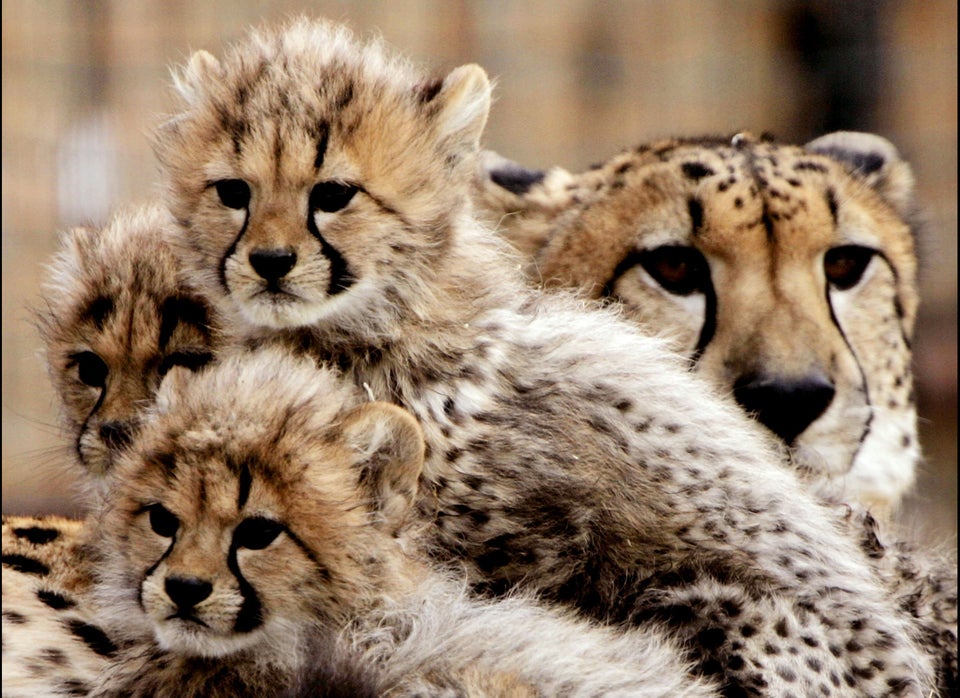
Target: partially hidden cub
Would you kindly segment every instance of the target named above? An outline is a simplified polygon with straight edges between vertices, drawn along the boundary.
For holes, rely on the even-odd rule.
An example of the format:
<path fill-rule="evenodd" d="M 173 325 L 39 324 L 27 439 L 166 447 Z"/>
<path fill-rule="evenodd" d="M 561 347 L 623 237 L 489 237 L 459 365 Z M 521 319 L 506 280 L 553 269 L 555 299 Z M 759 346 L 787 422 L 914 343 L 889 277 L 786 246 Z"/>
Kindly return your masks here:
<path fill-rule="evenodd" d="M 278 30 L 258 30 L 219 60 L 200 50 L 175 78 L 183 108 L 155 134 L 169 205 L 178 223 L 184 260 L 241 343 L 282 343 L 339 367 L 356 386 L 408 409 L 421 422 L 428 450 L 416 502 L 435 558 L 462 564 L 477 589 L 499 594 L 521 587 L 605 621 L 634 625 L 661 621 L 689 651 L 701 674 L 716 674 L 733 693 L 923 695 L 932 685 L 931 659 L 914 641 L 914 621 L 896 607 L 843 523 L 805 491 L 760 428 L 685 367 L 663 341 L 648 337 L 611 313 L 584 309 L 581 302 L 527 291 L 491 231 L 475 219 L 470 201 L 482 131 L 490 104 L 490 85 L 482 68 L 463 65 L 437 81 L 427 78 L 376 43 L 363 44 L 338 25 L 297 19 Z"/>
<path fill-rule="evenodd" d="M 193 377 L 178 371 L 162 384 L 156 408 L 148 413 L 128 452 L 117 462 L 103 512 L 97 520 L 98 596 L 109 626 L 125 645 L 102 672 L 90 696 L 454 695 L 473 696 L 714 696 L 707 684 L 687 678 L 679 650 L 656 630 L 616 631 L 519 597 L 495 601 L 473 600 L 453 573 L 432 570 L 418 547 L 422 522 L 414 509 L 425 446 L 416 419 L 393 404 L 364 401 L 366 397 L 329 370 L 318 370 L 310 360 L 269 350 L 234 354 Z"/>

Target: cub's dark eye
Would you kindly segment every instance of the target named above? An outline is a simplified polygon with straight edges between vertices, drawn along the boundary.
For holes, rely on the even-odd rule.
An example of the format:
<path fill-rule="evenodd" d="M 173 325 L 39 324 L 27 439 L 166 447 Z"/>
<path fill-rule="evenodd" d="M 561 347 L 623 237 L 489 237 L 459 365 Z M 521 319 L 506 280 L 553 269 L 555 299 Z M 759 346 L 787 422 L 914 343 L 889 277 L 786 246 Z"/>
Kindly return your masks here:
<path fill-rule="evenodd" d="M 343 209 L 350 201 L 358 190 L 357 186 L 335 181 L 329 181 L 316 184 L 311 191 L 309 203 L 311 213 L 318 210 L 323 212 L 332 213 Z"/>
<path fill-rule="evenodd" d="M 824 267 L 825 275 L 829 283 L 839 290 L 847 290 L 856 285 L 860 280 L 876 251 L 869 248 L 856 245 L 846 245 L 833 248 L 827 251 L 824 258 Z"/>
<path fill-rule="evenodd" d="M 213 360 L 213 354 L 208 351 L 181 351 L 171 353 L 163 358 L 158 370 L 160 377 L 164 376 L 174 367 L 181 366 L 195 372 Z"/>
<path fill-rule="evenodd" d="M 240 523 L 234 531 L 233 542 L 236 547 L 257 550 L 267 547 L 284 529 L 283 525 L 275 521 L 261 517 L 251 517 Z"/>
<path fill-rule="evenodd" d="M 245 209 L 249 205 L 251 194 L 249 186 L 246 182 L 240 179 L 228 179 L 218 181 L 214 183 L 218 196 L 223 205 L 233 209 Z"/>
<path fill-rule="evenodd" d="M 149 519 L 152 530 L 161 537 L 170 538 L 175 535 L 179 527 L 179 521 L 177 517 L 162 505 L 158 504 L 154 504 L 149 507 Z"/>
<path fill-rule="evenodd" d="M 665 246 L 639 252 L 639 263 L 667 292 L 684 296 L 696 292 L 703 292 L 709 287 L 710 281 L 709 267 L 707 261 L 699 251 L 692 247 L 676 245 L 677 246 Z"/>
<path fill-rule="evenodd" d="M 69 357 L 73 364 L 77 365 L 77 372 L 79 380 L 87 386 L 98 388 L 103 388 L 109 371 L 108 366 L 95 352 L 85 351 L 74 354 Z"/>

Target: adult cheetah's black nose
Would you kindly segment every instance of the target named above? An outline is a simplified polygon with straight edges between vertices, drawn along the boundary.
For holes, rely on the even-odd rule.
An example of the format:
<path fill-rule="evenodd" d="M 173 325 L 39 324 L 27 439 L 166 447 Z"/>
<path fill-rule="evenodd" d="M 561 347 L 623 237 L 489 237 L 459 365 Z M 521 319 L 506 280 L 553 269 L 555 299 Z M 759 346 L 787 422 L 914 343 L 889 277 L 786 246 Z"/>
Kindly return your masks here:
<path fill-rule="evenodd" d="M 295 252 L 287 248 L 259 248 L 251 251 L 248 258 L 251 266 L 262 278 L 270 282 L 275 282 L 284 276 L 293 268 L 297 261 L 297 256 Z"/>
<path fill-rule="evenodd" d="M 833 383 L 823 374 L 815 373 L 806 375 L 798 379 L 787 379 L 762 375 L 743 376 L 734 383 L 734 396 L 738 403 L 782 439 L 785 443 L 790 444 L 827 409 L 836 392 Z"/>
<path fill-rule="evenodd" d="M 180 577 L 170 577 L 165 580 L 164 587 L 168 597 L 177 605 L 178 611 L 182 613 L 191 611 L 196 605 L 212 594 L 212 585 L 208 582 L 196 578 Z"/>

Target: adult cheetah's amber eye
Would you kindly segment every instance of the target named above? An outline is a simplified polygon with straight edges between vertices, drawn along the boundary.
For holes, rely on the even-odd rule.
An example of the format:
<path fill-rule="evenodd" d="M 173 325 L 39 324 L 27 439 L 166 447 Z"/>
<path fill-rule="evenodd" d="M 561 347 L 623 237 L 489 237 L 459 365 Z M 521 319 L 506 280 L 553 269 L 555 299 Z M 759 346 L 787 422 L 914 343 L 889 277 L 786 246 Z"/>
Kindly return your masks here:
<path fill-rule="evenodd" d="M 162 537 L 169 538 L 175 535 L 179 527 L 179 522 L 178 518 L 162 505 L 158 503 L 149 506 L 149 519 L 152 530 L 158 535 Z"/>
<path fill-rule="evenodd" d="M 358 190 L 357 186 L 335 181 L 328 181 L 316 184 L 311 191 L 309 203 L 311 213 L 317 211 L 332 213 L 343 209 L 350 201 Z"/>
<path fill-rule="evenodd" d="M 103 388 L 109 371 L 107 364 L 94 352 L 86 351 L 73 354 L 69 357 L 73 364 L 77 366 L 78 377 L 81 382 L 88 386 L 98 388 Z"/>
<path fill-rule="evenodd" d="M 240 179 L 227 179 L 215 182 L 214 185 L 221 203 L 226 206 L 233 209 L 245 209 L 249 205 L 251 194 L 249 186 L 246 182 Z"/>
<path fill-rule="evenodd" d="M 278 522 L 262 517 L 251 517 L 241 522 L 234 532 L 233 541 L 235 547 L 257 550 L 267 547 L 284 529 L 283 525 Z"/>
<path fill-rule="evenodd" d="M 859 282 L 876 251 L 872 249 L 856 245 L 844 245 L 828 250 L 824 258 L 824 269 L 827 280 L 833 286 L 839 290 L 846 290 L 851 288 Z"/>
<path fill-rule="evenodd" d="M 708 263 L 701 253 L 693 247 L 677 245 L 669 245 L 643 251 L 639 253 L 639 263 L 656 282 L 669 292 L 678 295 L 688 295 L 695 292 L 703 292 L 709 287 L 710 279 Z"/>

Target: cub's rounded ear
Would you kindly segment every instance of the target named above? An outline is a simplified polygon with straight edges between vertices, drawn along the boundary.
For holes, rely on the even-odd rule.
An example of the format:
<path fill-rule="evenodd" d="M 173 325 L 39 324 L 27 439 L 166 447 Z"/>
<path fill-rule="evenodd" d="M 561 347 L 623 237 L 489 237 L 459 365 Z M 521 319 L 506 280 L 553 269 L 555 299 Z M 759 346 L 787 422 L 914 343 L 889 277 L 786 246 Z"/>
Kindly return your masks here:
<path fill-rule="evenodd" d="M 473 149 L 479 148 L 479 141 L 486 123 L 492 99 L 492 87 L 484 69 L 475 64 L 468 64 L 455 69 L 447 75 L 437 89 L 428 89 L 422 92 L 423 101 L 430 104 L 435 111 L 439 136 L 443 139 L 450 139 L 462 147 Z"/>
<path fill-rule="evenodd" d="M 188 104 L 193 104 L 200 100 L 207 92 L 207 86 L 221 79 L 222 75 L 222 69 L 218 60 L 211 54 L 204 50 L 199 50 L 193 53 L 186 66 L 181 70 L 173 72 L 173 80 L 175 89 Z"/>
<path fill-rule="evenodd" d="M 342 437 L 345 444 L 356 456 L 353 466 L 357 469 L 358 485 L 370 496 L 374 509 L 382 515 L 384 521 L 395 526 L 402 522 L 415 502 L 420 474 L 424 463 L 425 445 L 421 428 L 413 415 L 398 406 L 384 402 L 372 402 L 361 405 L 347 414 L 342 424 Z"/>
<path fill-rule="evenodd" d="M 825 155 L 846 165 L 852 174 L 862 179 L 888 201 L 901 216 L 910 216 L 915 210 L 914 177 L 910 166 L 900 156 L 895 146 L 885 138 L 870 133 L 847 131 L 838 131 L 820 137 L 806 144 L 805 149 L 811 152 Z"/>

